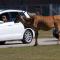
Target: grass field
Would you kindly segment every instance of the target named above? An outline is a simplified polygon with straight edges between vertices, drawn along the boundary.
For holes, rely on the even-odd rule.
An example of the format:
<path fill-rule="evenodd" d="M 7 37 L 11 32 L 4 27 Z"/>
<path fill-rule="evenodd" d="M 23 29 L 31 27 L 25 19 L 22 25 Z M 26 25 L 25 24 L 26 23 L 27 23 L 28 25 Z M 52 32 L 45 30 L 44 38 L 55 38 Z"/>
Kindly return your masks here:
<path fill-rule="evenodd" d="M 60 45 L 53 45 L 49 46 L 42 46 L 32 47 L 28 47 L 14 48 L 1 48 L 0 51 L 0 60 L 60 60 Z"/>

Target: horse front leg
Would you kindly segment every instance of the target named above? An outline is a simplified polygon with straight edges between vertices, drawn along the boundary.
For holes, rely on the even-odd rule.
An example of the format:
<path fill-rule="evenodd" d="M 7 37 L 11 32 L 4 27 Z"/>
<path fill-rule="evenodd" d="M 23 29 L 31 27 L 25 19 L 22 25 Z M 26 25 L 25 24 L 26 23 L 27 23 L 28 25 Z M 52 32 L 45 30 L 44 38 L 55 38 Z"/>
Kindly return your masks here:
<path fill-rule="evenodd" d="M 38 44 L 38 39 L 37 41 L 38 37 L 38 31 L 35 31 L 35 45 L 33 46 L 37 46 Z"/>

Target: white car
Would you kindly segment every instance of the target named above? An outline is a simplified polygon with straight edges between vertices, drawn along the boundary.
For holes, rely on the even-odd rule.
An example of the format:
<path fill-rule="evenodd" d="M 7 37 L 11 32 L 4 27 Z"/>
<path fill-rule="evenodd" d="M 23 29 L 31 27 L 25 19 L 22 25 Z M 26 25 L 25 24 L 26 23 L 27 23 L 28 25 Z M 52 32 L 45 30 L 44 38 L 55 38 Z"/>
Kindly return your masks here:
<path fill-rule="evenodd" d="M 19 23 L 14 22 L 16 17 L 16 14 L 20 14 L 26 16 L 26 18 L 30 18 L 30 17 L 27 13 L 27 12 L 20 10 L 0 10 L 0 44 L 3 44 L 7 41 L 12 41 L 19 40 L 23 42 L 24 43 L 31 43 L 32 40 L 35 35 L 35 33 L 33 29 L 29 28 L 25 28 L 23 24 L 24 23 L 18 22 Z M 3 14 L 4 15 L 8 16 L 8 22 L 3 22 L 1 18 L 2 18 Z"/>

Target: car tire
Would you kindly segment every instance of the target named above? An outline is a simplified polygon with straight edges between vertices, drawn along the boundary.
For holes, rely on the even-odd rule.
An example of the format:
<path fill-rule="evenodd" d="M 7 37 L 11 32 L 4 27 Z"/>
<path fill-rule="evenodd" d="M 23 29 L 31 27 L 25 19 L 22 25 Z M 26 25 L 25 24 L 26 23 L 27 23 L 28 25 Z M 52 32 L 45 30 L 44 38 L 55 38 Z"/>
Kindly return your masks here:
<path fill-rule="evenodd" d="M 54 29 L 53 32 L 53 36 L 58 39 L 59 38 L 59 34 L 57 29 Z"/>
<path fill-rule="evenodd" d="M 25 44 L 27 43 L 31 43 L 33 38 L 33 34 L 31 30 L 27 29 L 24 34 L 22 42 Z"/>
<path fill-rule="evenodd" d="M 0 41 L 0 45 L 4 45 L 5 43 L 5 41 Z"/>

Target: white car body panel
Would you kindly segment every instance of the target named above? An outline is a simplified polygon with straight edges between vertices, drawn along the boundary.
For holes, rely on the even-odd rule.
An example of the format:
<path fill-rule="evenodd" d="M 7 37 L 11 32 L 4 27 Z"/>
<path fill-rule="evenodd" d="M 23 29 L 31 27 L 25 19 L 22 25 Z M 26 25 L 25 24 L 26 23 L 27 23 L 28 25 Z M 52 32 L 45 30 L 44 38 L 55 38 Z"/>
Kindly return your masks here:
<path fill-rule="evenodd" d="M 5 40 L 10 40 L 11 38 L 16 39 L 19 38 L 17 39 L 22 39 L 23 37 L 23 35 L 25 31 L 23 24 L 21 22 L 17 23 L 11 22 L 6 23 L 0 24 L 0 41 L 4 40 L 7 39 Z M 15 38 L 13 38 L 13 37 L 14 37 Z"/>

